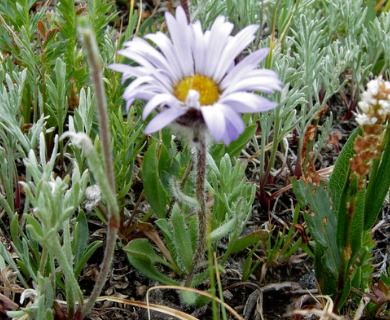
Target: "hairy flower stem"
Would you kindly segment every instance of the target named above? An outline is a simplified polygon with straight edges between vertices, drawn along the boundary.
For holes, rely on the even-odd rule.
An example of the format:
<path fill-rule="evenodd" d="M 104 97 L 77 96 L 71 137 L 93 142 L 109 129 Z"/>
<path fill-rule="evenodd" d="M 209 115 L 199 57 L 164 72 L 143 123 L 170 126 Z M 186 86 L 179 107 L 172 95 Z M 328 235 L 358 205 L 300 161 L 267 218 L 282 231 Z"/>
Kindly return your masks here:
<path fill-rule="evenodd" d="M 97 110 L 99 121 L 101 143 L 102 143 L 103 156 L 105 167 L 105 173 L 110 189 L 106 191 L 110 193 L 110 196 L 115 195 L 115 184 L 112 155 L 111 141 L 109 127 L 107 105 L 106 97 L 103 84 L 102 75 L 102 66 L 100 60 L 95 38 L 90 27 L 88 25 L 86 20 L 80 20 L 81 33 L 90 67 L 90 71 L 95 91 Z M 112 262 L 116 244 L 116 239 L 120 223 L 120 218 L 118 206 L 109 203 L 108 207 L 109 213 L 107 231 L 107 237 L 104 255 L 99 274 L 92 292 L 87 302 L 82 309 L 82 317 L 85 318 L 90 312 L 95 302 L 99 296 L 106 281 Z"/>
<path fill-rule="evenodd" d="M 206 176 L 206 165 L 207 147 L 206 138 L 202 130 L 198 130 L 195 134 L 196 162 L 196 197 L 199 204 L 198 219 L 198 245 L 194 254 L 193 263 L 185 282 L 185 286 L 190 287 L 193 279 L 195 271 L 202 259 L 204 254 L 206 241 L 207 225 L 206 202 L 205 182 Z"/>

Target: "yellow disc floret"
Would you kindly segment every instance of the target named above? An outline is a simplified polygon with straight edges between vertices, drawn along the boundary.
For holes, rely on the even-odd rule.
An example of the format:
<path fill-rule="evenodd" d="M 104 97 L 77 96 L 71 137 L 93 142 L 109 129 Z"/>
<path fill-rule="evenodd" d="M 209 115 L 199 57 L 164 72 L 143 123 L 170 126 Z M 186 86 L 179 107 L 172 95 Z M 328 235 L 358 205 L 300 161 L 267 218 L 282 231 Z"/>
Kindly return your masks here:
<path fill-rule="evenodd" d="M 174 94 L 180 101 L 185 102 L 188 94 L 189 90 L 194 90 L 198 91 L 200 96 L 199 101 L 200 105 L 211 105 L 217 101 L 220 95 L 220 91 L 216 83 L 210 78 L 199 74 L 195 74 L 194 76 L 189 76 L 182 79 L 174 88 Z"/>

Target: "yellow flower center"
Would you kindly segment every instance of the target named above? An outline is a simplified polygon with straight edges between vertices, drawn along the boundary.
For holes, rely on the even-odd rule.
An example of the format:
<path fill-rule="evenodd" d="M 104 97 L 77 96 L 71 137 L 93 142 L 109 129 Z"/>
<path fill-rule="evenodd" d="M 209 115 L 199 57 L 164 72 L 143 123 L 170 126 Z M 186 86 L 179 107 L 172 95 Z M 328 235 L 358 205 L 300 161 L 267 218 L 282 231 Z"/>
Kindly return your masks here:
<path fill-rule="evenodd" d="M 198 91 L 200 96 L 199 101 L 200 105 L 211 105 L 217 101 L 220 95 L 220 91 L 217 85 L 213 80 L 208 77 L 198 74 L 193 75 L 195 76 L 189 76 L 182 79 L 174 88 L 174 94 L 180 101 L 185 102 L 188 94 L 189 90 L 194 90 Z"/>

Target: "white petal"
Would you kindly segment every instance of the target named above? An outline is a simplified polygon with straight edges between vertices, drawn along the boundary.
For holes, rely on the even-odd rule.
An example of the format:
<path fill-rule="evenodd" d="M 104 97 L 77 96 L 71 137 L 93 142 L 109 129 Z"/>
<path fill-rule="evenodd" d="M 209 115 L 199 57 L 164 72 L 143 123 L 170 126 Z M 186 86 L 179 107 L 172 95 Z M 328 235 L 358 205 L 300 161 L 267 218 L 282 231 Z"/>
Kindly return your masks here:
<path fill-rule="evenodd" d="M 239 132 L 231 123 L 227 121 L 226 124 L 226 129 L 225 134 L 223 138 L 223 142 L 228 146 L 231 142 L 236 140 L 241 134 L 243 132 Z"/>
<path fill-rule="evenodd" d="M 123 64 L 114 63 L 107 66 L 110 69 L 119 72 L 123 73 L 121 83 L 122 81 L 122 84 L 128 79 L 135 77 L 139 77 L 145 75 L 144 68 L 130 66 Z"/>
<path fill-rule="evenodd" d="M 223 140 L 226 145 L 228 145 L 233 141 L 237 139 L 242 133 L 244 131 L 245 127 L 244 123 L 240 115 L 227 105 L 220 105 L 220 109 L 221 108 L 225 118 L 226 124 L 225 134 L 224 135 Z"/>
<path fill-rule="evenodd" d="M 174 107 L 178 108 L 180 105 L 179 101 L 173 96 L 170 94 L 160 94 L 155 96 L 151 99 L 149 101 L 145 106 L 143 110 L 142 117 L 144 120 L 157 106 L 162 105 L 166 105 L 170 107 L 174 106 Z"/>
<path fill-rule="evenodd" d="M 145 77 L 140 77 L 131 82 L 129 86 L 125 89 L 123 96 L 126 100 L 130 98 L 128 97 L 140 87 L 146 83 L 150 82 L 149 81 L 153 80 L 152 78 L 148 76 L 143 76 Z"/>
<path fill-rule="evenodd" d="M 245 92 L 234 93 L 230 94 L 225 97 L 221 98 L 220 103 L 222 103 L 231 106 L 236 112 L 241 113 L 249 113 L 262 112 L 270 110 L 275 108 L 278 104 L 263 97 L 259 95 Z"/>
<path fill-rule="evenodd" d="M 178 64 L 178 60 L 175 54 L 175 52 L 172 43 L 168 37 L 164 34 L 162 32 L 158 32 L 155 34 L 149 34 L 144 37 L 155 43 L 160 49 L 164 55 L 171 66 L 174 74 L 172 75 L 173 79 L 171 79 L 175 82 L 177 82 L 184 76 L 181 71 L 180 65 Z"/>
<path fill-rule="evenodd" d="M 255 70 L 248 74 L 247 73 L 247 77 L 240 79 L 235 82 L 230 84 L 223 93 L 226 94 L 239 91 L 259 91 L 267 93 L 271 93 L 276 90 L 281 90 L 281 83 L 278 79 L 275 73 L 271 70 L 264 69 L 262 70 Z"/>
<path fill-rule="evenodd" d="M 245 128 L 244 122 L 242 120 L 241 116 L 233 109 L 228 106 L 224 105 L 221 105 L 223 112 L 223 113 L 225 117 L 232 125 L 238 132 L 242 133 Z"/>
<path fill-rule="evenodd" d="M 228 69 L 232 64 L 237 56 L 254 40 L 255 36 L 255 32 L 257 31 L 258 27 L 257 25 L 253 25 L 247 27 L 240 31 L 237 35 L 232 38 L 230 38 L 225 48 L 224 49 L 219 61 L 218 60 L 218 65 L 214 73 L 213 78 L 218 83 L 226 73 Z"/>
<path fill-rule="evenodd" d="M 149 100 L 157 94 L 149 90 L 143 90 L 143 87 L 142 90 L 139 90 L 135 91 L 131 94 L 129 96 L 126 100 L 132 100 L 139 99 L 148 101 Z"/>
<path fill-rule="evenodd" d="M 242 60 L 231 70 L 229 72 L 226 76 L 222 81 L 220 85 L 221 88 L 224 89 L 241 78 L 245 78 L 245 75 L 250 71 L 257 68 L 259 63 L 268 55 L 269 49 L 267 48 L 262 48 L 250 54 Z"/>
<path fill-rule="evenodd" d="M 153 64 L 148 60 L 144 57 L 142 55 L 140 56 L 138 52 L 127 50 L 129 49 L 121 49 L 123 50 L 119 50 L 118 53 L 119 54 L 135 62 L 143 67 L 148 68 L 146 69 L 152 70 L 155 68 Z"/>
<path fill-rule="evenodd" d="M 176 56 L 182 72 L 182 75 L 189 75 L 193 73 L 193 63 L 191 46 L 192 40 L 192 35 L 191 28 L 188 24 L 186 16 L 183 9 L 179 6 L 176 11 L 176 20 L 172 15 L 168 13 L 166 15 L 166 21 L 173 45 L 173 49 L 175 50 Z"/>
<path fill-rule="evenodd" d="M 223 135 L 224 137 L 226 127 L 225 118 L 221 108 L 220 109 L 216 103 L 215 105 L 209 106 L 204 106 L 200 108 L 201 111 L 205 122 L 211 134 L 217 142 L 223 140 Z"/>
<path fill-rule="evenodd" d="M 155 116 L 149 123 L 145 129 L 145 134 L 150 134 L 159 130 L 163 128 L 171 123 L 186 112 L 185 108 L 180 109 L 172 108 L 168 108 L 163 111 Z"/>
<path fill-rule="evenodd" d="M 126 100 L 126 111 L 129 112 L 129 110 L 132 105 L 132 103 L 136 100 L 134 99 L 128 99 L 130 100 Z"/>
<path fill-rule="evenodd" d="M 194 64 L 194 69 L 195 73 L 201 74 L 205 74 L 207 45 L 206 40 L 202 31 L 202 28 L 199 20 L 192 25 L 193 37 L 193 46 L 192 48 L 193 52 Z"/>
<path fill-rule="evenodd" d="M 215 21 L 210 31 L 209 36 L 207 39 L 207 54 L 205 70 L 205 75 L 213 78 L 214 73 L 219 61 L 220 61 L 222 53 L 225 49 L 227 43 L 234 26 L 234 25 L 230 23 L 225 21 L 224 17 L 220 16 Z"/>
<path fill-rule="evenodd" d="M 113 64 L 108 65 L 108 68 L 115 71 L 123 73 L 132 73 L 134 67 L 129 66 L 124 64 L 113 63 Z"/>
<path fill-rule="evenodd" d="M 165 56 L 158 51 L 147 42 L 144 40 L 139 38 L 135 38 L 132 42 L 125 50 L 120 50 L 119 53 L 128 58 L 146 67 L 152 72 L 155 70 L 164 70 L 165 74 L 168 74 L 171 79 L 175 76 L 175 70 L 172 68 L 170 63 Z"/>

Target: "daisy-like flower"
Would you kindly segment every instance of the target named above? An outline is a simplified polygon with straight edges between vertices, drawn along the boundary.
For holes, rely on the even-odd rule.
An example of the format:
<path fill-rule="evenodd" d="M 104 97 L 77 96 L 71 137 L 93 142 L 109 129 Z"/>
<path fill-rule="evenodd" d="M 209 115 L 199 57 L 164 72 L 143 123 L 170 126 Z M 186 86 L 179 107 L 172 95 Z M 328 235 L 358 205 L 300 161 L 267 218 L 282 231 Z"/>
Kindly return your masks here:
<path fill-rule="evenodd" d="M 169 13 L 165 15 L 170 38 L 161 32 L 145 35 L 146 40 L 136 37 L 125 43 L 125 48 L 117 53 L 135 62 L 136 66 L 120 64 L 111 64 L 110 68 L 123 74 L 122 81 L 133 80 L 126 89 L 123 96 L 129 108 L 136 98 L 147 101 L 142 115 L 145 120 L 154 110 L 159 111 L 146 127 L 145 132 L 149 134 L 157 131 L 172 123 L 192 128 L 207 128 L 216 141 L 223 141 L 226 145 L 238 138 L 245 128 L 240 113 L 253 113 L 267 111 L 276 107 L 277 104 L 256 93 L 261 92 L 269 94 L 276 90 L 281 90 L 281 84 L 275 71 L 258 68 L 259 63 L 267 56 L 269 49 L 265 48 L 255 51 L 235 65 L 235 60 L 254 39 L 258 26 L 254 25 L 248 26 L 232 37 L 233 24 L 221 16 L 216 19 L 210 30 L 203 32 L 199 21 L 192 24 L 188 23 L 183 9 L 179 6 L 176 11 L 176 18 Z"/>

